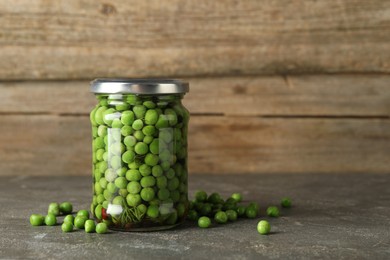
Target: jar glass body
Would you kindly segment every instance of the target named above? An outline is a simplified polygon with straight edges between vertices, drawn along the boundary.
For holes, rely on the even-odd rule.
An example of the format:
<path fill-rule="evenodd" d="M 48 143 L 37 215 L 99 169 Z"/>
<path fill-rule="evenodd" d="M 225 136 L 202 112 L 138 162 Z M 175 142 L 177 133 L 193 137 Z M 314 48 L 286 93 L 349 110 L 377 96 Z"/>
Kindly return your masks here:
<path fill-rule="evenodd" d="M 184 94 L 155 95 L 114 94 L 95 94 L 99 102 L 90 114 L 90 118 L 92 126 L 93 176 L 93 199 L 90 210 L 98 222 L 105 221 L 111 229 L 125 231 L 144 231 L 165 229 L 173 227 L 183 222 L 188 212 L 187 133 L 189 118 L 189 113 L 180 101 Z"/>

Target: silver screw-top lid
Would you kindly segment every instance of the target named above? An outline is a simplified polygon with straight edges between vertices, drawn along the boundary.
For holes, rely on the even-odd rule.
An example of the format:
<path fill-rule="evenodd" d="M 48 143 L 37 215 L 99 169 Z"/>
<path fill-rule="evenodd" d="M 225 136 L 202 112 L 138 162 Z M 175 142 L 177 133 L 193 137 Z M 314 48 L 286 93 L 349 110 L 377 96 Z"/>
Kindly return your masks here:
<path fill-rule="evenodd" d="M 189 86 L 188 82 L 183 81 L 175 79 L 133 79 L 103 78 L 99 78 L 91 81 L 91 92 L 98 94 L 138 94 L 142 95 L 149 94 L 179 94 L 189 92 Z"/>

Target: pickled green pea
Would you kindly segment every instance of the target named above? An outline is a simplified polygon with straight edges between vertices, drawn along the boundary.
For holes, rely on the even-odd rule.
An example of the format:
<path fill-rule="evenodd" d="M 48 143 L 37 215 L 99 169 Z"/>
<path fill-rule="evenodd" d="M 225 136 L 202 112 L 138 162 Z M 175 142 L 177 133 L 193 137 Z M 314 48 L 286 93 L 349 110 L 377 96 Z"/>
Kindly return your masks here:
<path fill-rule="evenodd" d="M 163 170 L 166 171 L 170 169 L 170 163 L 167 161 L 162 161 L 164 162 L 160 162 L 162 163 L 160 164 Z"/>
<path fill-rule="evenodd" d="M 173 109 L 167 108 L 164 112 L 168 119 L 169 125 L 172 126 L 176 125 L 178 121 L 177 115 L 175 111 Z"/>
<path fill-rule="evenodd" d="M 104 124 L 103 117 L 104 115 L 103 114 L 107 109 L 107 107 L 103 106 L 100 107 L 96 110 L 94 114 L 94 118 L 95 122 L 99 125 L 103 125 Z"/>
<path fill-rule="evenodd" d="M 120 129 L 124 126 L 123 125 L 119 118 L 116 118 L 112 120 L 112 122 L 111 127 L 116 129 Z"/>
<path fill-rule="evenodd" d="M 71 203 L 69 202 L 64 202 L 60 204 L 59 207 L 61 213 L 64 214 L 68 214 L 72 213 L 73 207 Z"/>
<path fill-rule="evenodd" d="M 150 125 L 146 126 L 142 129 L 143 134 L 146 136 L 153 136 L 156 132 L 156 128 L 154 126 Z"/>
<path fill-rule="evenodd" d="M 127 178 L 121 177 L 117 177 L 119 178 L 116 178 L 114 182 L 116 186 L 120 189 L 123 189 L 127 187 L 128 183 L 129 182 L 125 179 Z"/>
<path fill-rule="evenodd" d="M 151 174 L 152 173 L 152 169 L 149 165 L 145 164 L 141 165 L 139 168 L 139 172 L 140 172 L 142 176 L 147 176 Z"/>
<path fill-rule="evenodd" d="M 157 186 L 159 189 L 164 188 L 167 186 L 167 178 L 164 176 L 159 176 L 161 177 L 157 177 L 156 183 L 157 181 Z"/>
<path fill-rule="evenodd" d="M 143 188 L 140 193 L 141 197 L 143 200 L 148 202 L 154 199 L 155 195 L 155 193 L 154 189 L 150 187 L 145 187 L 147 188 Z"/>
<path fill-rule="evenodd" d="M 69 222 L 64 222 L 61 226 L 62 231 L 65 232 L 72 232 L 73 230 L 73 224 Z"/>
<path fill-rule="evenodd" d="M 89 218 L 83 215 L 78 215 L 80 216 L 76 216 L 74 222 L 74 226 L 79 229 L 83 229 L 86 221 Z M 66 223 L 70 223 L 68 222 L 63 222 Z"/>
<path fill-rule="evenodd" d="M 120 116 L 119 112 L 118 114 L 114 113 L 116 112 L 115 109 L 111 108 L 104 110 L 104 112 L 102 114 L 102 118 L 103 122 L 101 123 L 98 122 L 97 117 L 96 120 L 99 124 L 104 124 L 104 123 L 108 125 L 108 126 L 112 126 L 111 125 L 113 121 L 113 120 L 119 116 Z"/>
<path fill-rule="evenodd" d="M 101 161 L 103 162 L 100 162 L 98 167 L 100 172 L 103 173 L 105 173 L 106 169 L 107 171 L 107 167 L 108 167 L 106 162 L 105 161 Z"/>
<path fill-rule="evenodd" d="M 126 197 L 127 206 L 128 204 L 131 207 L 135 207 L 142 203 L 141 196 L 138 194 L 133 194 L 129 193 Z"/>
<path fill-rule="evenodd" d="M 105 147 L 104 140 L 102 137 L 98 137 L 93 141 L 94 149 L 96 150 L 101 149 Z"/>
<path fill-rule="evenodd" d="M 155 138 L 149 146 L 149 148 L 151 152 L 151 153 L 156 155 L 159 154 L 159 139 L 157 138 Z"/>
<path fill-rule="evenodd" d="M 142 140 L 146 137 L 145 136 L 142 131 L 138 130 L 134 132 L 133 135 L 136 139 L 138 141 L 144 141 Z"/>
<path fill-rule="evenodd" d="M 141 119 L 144 118 L 146 111 L 146 107 L 142 105 L 136 105 L 133 107 L 133 111 L 135 115 L 135 116 L 137 119 Z"/>
<path fill-rule="evenodd" d="M 171 167 L 165 174 L 168 179 L 171 179 L 175 177 L 175 173 L 173 169 Z"/>
<path fill-rule="evenodd" d="M 97 219 L 101 220 L 102 218 L 102 208 L 104 208 L 100 205 L 97 205 L 94 212 Z"/>
<path fill-rule="evenodd" d="M 228 218 L 226 213 L 222 211 L 220 211 L 216 213 L 214 217 L 214 219 L 217 223 L 222 224 L 226 223 L 228 219 Z"/>
<path fill-rule="evenodd" d="M 152 175 L 155 177 L 159 177 L 163 175 L 163 171 L 161 166 L 159 165 L 155 165 L 154 167 L 153 165 L 152 171 Z"/>
<path fill-rule="evenodd" d="M 129 109 L 130 105 L 125 103 L 120 103 L 122 104 L 117 104 L 115 107 L 116 110 L 119 111 L 124 111 L 128 109 Z"/>
<path fill-rule="evenodd" d="M 173 139 L 173 135 L 172 131 L 173 132 L 171 128 L 168 128 L 164 129 L 160 129 L 159 135 L 160 136 L 158 137 L 166 143 L 170 143 Z"/>
<path fill-rule="evenodd" d="M 154 154 L 149 153 L 145 156 L 145 160 L 144 160 L 146 164 L 150 166 L 154 166 L 158 164 L 159 160 L 159 156 Z"/>
<path fill-rule="evenodd" d="M 125 146 L 121 143 L 116 142 L 116 143 L 111 144 L 109 148 L 109 152 L 113 155 L 117 155 L 120 156 L 125 150 Z"/>
<path fill-rule="evenodd" d="M 258 222 L 257 229 L 258 233 L 263 234 L 261 235 L 266 235 L 270 233 L 271 227 L 268 221 L 264 220 L 262 220 Z"/>
<path fill-rule="evenodd" d="M 118 189 L 115 184 L 111 182 L 112 183 L 108 183 L 107 186 L 106 190 L 113 194 L 114 192 L 115 194 L 118 190 Z"/>
<path fill-rule="evenodd" d="M 199 218 L 198 221 L 198 226 L 202 228 L 209 228 L 211 226 L 211 222 L 210 218 L 207 217 L 207 216 L 203 216 Z"/>
<path fill-rule="evenodd" d="M 97 203 L 99 204 L 103 203 L 103 202 L 105 199 L 103 194 L 99 194 L 97 197 Z"/>
<path fill-rule="evenodd" d="M 138 194 L 141 190 L 142 188 L 140 183 L 135 181 L 132 181 L 128 183 L 127 187 L 127 191 L 131 194 Z"/>
<path fill-rule="evenodd" d="M 281 202 L 281 206 L 285 208 L 290 208 L 292 203 L 290 198 L 286 197 L 284 198 L 282 198 Z"/>
<path fill-rule="evenodd" d="M 97 124 L 95 118 L 95 114 L 97 110 L 99 107 L 100 106 L 97 106 L 91 111 L 90 116 L 90 121 L 92 125 L 93 126 L 97 126 Z"/>
<path fill-rule="evenodd" d="M 110 163 L 111 167 L 114 169 L 116 169 L 121 168 L 122 164 L 122 161 L 120 156 L 114 155 L 116 156 L 112 156 Z"/>
<path fill-rule="evenodd" d="M 129 181 L 139 181 L 142 177 L 141 173 L 137 170 L 135 169 L 131 169 L 126 172 L 126 179 Z"/>
<path fill-rule="evenodd" d="M 146 111 L 145 118 L 145 123 L 148 125 L 152 125 L 156 124 L 158 119 L 159 115 L 157 111 L 153 109 L 150 109 Z"/>
<path fill-rule="evenodd" d="M 136 158 L 133 162 L 129 163 L 128 166 L 130 169 L 138 169 L 141 164 L 142 166 L 142 161 Z"/>
<path fill-rule="evenodd" d="M 103 222 L 101 223 L 99 223 L 97 224 L 95 229 L 96 233 L 101 234 L 107 233 L 107 224 Z"/>
<path fill-rule="evenodd" d="M 145 155 L 148 151 L 148 145 L 142 142 L 139 142 L 136 144 L 134 149 L 137 154 L 141 155 Z"/>
<path fill-rule="evenodd" d="M 135 146 L 136 142 L 137 144 L 137 139 L 133 136 L 126 136 L 124 139 L 123 143 L 124 143 L 126 147 L 131 147 Z"/>
<path fill-rule="evenodd" d="M 167 224 L 170 225 L 174 225 L 177 221 L 178 215 L 176 210 L 174 210 L 170 215 L 166 221 Z"/>
<path fill-rule="evenodd" d="M 158 198 L 163 201 L 168 199 L 170 195 L 170 193 L 168 189 L 164 188 L 163 188 L 159 190 L 158 193 Z"/>
<path fill-rule="evenodd" d="M 145 204 L 141 204 L 137 206 L 137 209 L 143 214 L 145 214 L 147 212 L 147 208 Z"/>
<path fill-rule="evenodd" d="M 143 104 L 145 107 L 151 109 L 151 108 L 155 108 L 156 106 L 156 104 L 152 101 L 147 100 L 149 101 L 144 101 Z"/>
<path fill-rule="evenodd" d="M 150 205 L 148 208 L 146 213 L 148 217 L 153 218 L 157 218 L 159 215 L 159 210 L 158 206 L 154 205 Z"/>
<path fill-rule="evenodd" d="M 175 203 L 179 201 L 180 199 L 180 192 L 177 190 L 172 191 L 170 192 L 170 196 L 173 202 Z"/>
<path fill-rule="evenodd" d="M 166 115 L 161 114 L 161 116 L 160 114 L 158 120 L 155 125 L 155 126 L 157 129 L 161 129 L 169 127 L 169 123 L 168 118 Z"/>
<path fill-rule="evenodd" d="M 50 203 L 48 209 L 48 214 L 50 214 L 50 213 L 54 215 L 55 216 L 59 216 L 60 214 L 60 208 L 58 203 L 52 202 L 54 203 Z"/>
<path fill-rule="evenodd" d="M 173 178 L 168 181 L 168 186 L 167 184 L 168 190 L 172 191 L 178 189 L 180 184 L 180 182 L 178 178 L 176 177 Z"/>
<path fill-rule="evenodd" d="M 154 139 L 154 138 L 155 137 L 146 135 L 143 140 L 144 143 L 149 145 L 150 144 L 151 144 Z"/>
<path fill-rule="evenodd" d="M 156 184 L 156 180 L 155 177 L 151 176 L 146 176 L 141 179 L 140 183 L 143 188 L 152 187 Z"/>
<path fill-rule="evenodd" d="M 122 154 L 122 158 L 123 162 L 128 163 L 132 162 L 133 161 L 135 157 L 135 153 L 131 150 L 128 150 Z"/>
<path fill-rule="evenodd" d="M 121 115 L 121 121 L 123 125 L 130 126 L 133 124 L 134 120 L 134 113 L 131 111 L 124 111 Z"/>
<path fill-rule="evenodd" d="M 32 214 L 30 217 L 30 224 L 33 226 L 40 226 L 44 224 L 45 218 L 45 217 L 39 214 Z"/>
<path fill-rule="evenodd" d="M 96 226 L 94 221 L 92 220 L 86 220 L 84 225 L 85 229 L 86 234 L 87 233 L 91 233 L 95 232 L 95 230 Z"/>
<path fill-rule="evenodd" d="M 104 149 L 98 149 L 96 152 L 96 158 L 98 161 L 102 161 L 103 159 L 103 155 L 105 151 Z"/>
<path fill-rule="evenodd" d="M 125 167 L 121 167 L 123 168 L 118 169 L 116 172 L 119 177 L 125 177 L 126 171 L 127 173 L 127 168 Z"/>
<path fill-rule="evenodd" d="M 100 125 L 97 130 L 97 132 L 98 136 L 103 137 L 107 135 L 107 126 L 103 125 Z"/>
<path fill-rule="evenodd" d="M 113 182 L 117 176 L 116 171 L 115 171 L 112 169 L 107 169 L 105 172 L 105 178 L 107 182 Z"/>
<path fill-rule="evenodd" d="M 140 119 L 138 119 L 134 121 L 132 125 L 132 128 L 135 130 L 141 130 L 143 127 L 143 121 Z"/>
<path fill-rule="evenodd" d="M 112 204 L 117 205 L 124 205 L 125 200 L 124 199 L 122 196 L 117 196 L 112 200 Z"/>
<path fill-rule="evenodd" d="M 125 137 L 129 136 L 130 135 L 134 132 L 134 129 L 130 126 L 123 126 L 121 129 L 121 135 Z"/>
<path fill-rule="evenodd" d="M 279 217 L 279 209 L 275 206 L 271 206 L 267 208 L 266 212 L 268 216 L 273 217 Z"/>

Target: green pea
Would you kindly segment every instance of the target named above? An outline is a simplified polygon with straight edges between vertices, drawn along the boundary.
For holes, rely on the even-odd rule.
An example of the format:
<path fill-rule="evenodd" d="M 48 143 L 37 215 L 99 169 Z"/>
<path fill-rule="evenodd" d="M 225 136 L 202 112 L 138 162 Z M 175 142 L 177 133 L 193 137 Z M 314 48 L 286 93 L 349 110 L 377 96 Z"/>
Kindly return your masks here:
<path fill-rule="evenodd" d="M 156 155 L 159 154 L 159 139 L 157 138 L 155 138 L 149 146 L 149 148 L 151 152 L 151 153 Z"/>
<path fill-rule="evenodd" d="M 121 121 L 123 125 L 130 126 L 133 124 L 134 120 L 134 113 L 131 111 L 124 111 L 121 115 Z"/>
<path fill-rule="evenodd" d="M 74 226 L 79 229 L 83 229 L 86 221 L 89 218 L 83 215 L 78 215 L 77 217 L 76 215 L 74 222 Z M 68 223 L 67 221 L 66 223 Z"/>
<path fill-rule="evenodd" d="M 141 196 L 138 194 L 131 194 L 129 193 L 126 197 L 127 206 L 128 204 L 131 207 L 135 207 L 139 205 L 140 203 L 141 205 Z"/>
<path fill-rule="evenodd" d="M 258 212 L 255 207 L 248 206 L 246 209 L 245 213 L 248 219 L 249 218 L 256 218 L 258 213 Z"/>
<path fill-rule="evenodd" d="M 147 208 L 145 204 L 141 204 L 137 206 L 137 209 L 143 214 L 145 214 L 147 212 Z"/>
<path fill-rule="evenodd" d="M 282 198 L 281 202 L 281 206 L 285 208 L 290 208 L 292 204 L 291 199 L 287 197 L 283 198 Z"/>
<path fill-rule="evenodd" d="M 205 191 L 199 190 L 195 192 L 195 200 L 198 202 L 205 202 L 207 199 L 207 193 Z"/>
<path fill-rule="evenodd" d="M 140 166 L 141 165 L 143 164 L 142 161 L 136 158 L 134 158 L 136 159 L 132 162 L 128 164 L 128 167 L 131 169 L 138 169 Z"/>
<path fill-rule="evenodd" d="M 109 108 L 105 110 L 104 111 L 102 114 L 102 118 L 103 122 L 101 123 L 98 122 L 97 117 L 96 120 L 98 123 L 99 124 L 104 124 L 104 123 L 111 127 L 113 120 L 119 116 L 120 116 L 119 112 L 118 114 L 114 113 L 116 112 L 114 108 Z"/>
<path fill-rule="evenodd" d="M 145 164 L 141 165 L 139 168 L 139 172 L 140 172 L 142 176 L 147 176 L 151 174 L 152 173 L 152 169 L 149 165 Z"/>
<path fill-rule="evenodd" d="M 212 211 L 212 204 L 208 203 L 205 203 L 200 210 L 200 214 L 205 216 L 209 215 Z"/>
<path fill-rule="evenodd" d="M 153 125 L 157 123 L 159 115 L 157 111 L 154 109 L 150 109 L 146 111 L 145 118 L 145 123 L 148 125 Z"/>
<path fill-rule="evenodd" d="M 172 134 L 173 130 L 170 128 L 162 128 L 164 129 L 160 129 L 159 134 L 159 138 L 162 140 L 166 143 L 170 143 L 172 141 L 173 137 L 173 132 Z"/>
<path fill-rule="evenodd" d="M 56 216 L 54 214 L 50 213 L 46 215 L 44 219 L 45 224 L 48 226 L 52 226 L 56 225 L 57 221 Z"/>
<path fill-rule="evenodd" d="M 107 135 L 107 126 L 103 125 L 100 125 L 97 130 L 97 134 L 98 136 L 103 137 Z"/>
<path fill-rule="evenodd" d="M 30 217 L 30 224 L 33 226 L 40 226 L 44 224 L 45 218 L 45 217 L 39 214 L 32 214 Z"/>
<path fill-rule="evenodd" d="M 136 105 L 133 107 L 133 111 L 137 119 L 141 119 L 144 118 L 146 111 L 146 107 L 142 105 Z"/>
<path fill-rule="evenodd" d="M 103 173 L 107 170 L 107 166 L 108 167 L 106 162 L 105 161 L 101 161 L 103 162 L 100 162 L 98 167 L 99 167 L 100 172 Z"/>
<path fill-rule="evenodd" d="M 69 222 L 64 222 L 61 226 L 62 231 L 65 232 L 72 232 L 73 230 L 73 224 Z"/>
<path fill-rule="evenodd" d="M 103 194 L 99 194 L 97 197 L 97 203 L 99 204 L 103 203 L 103 202 L 105 199 Z"/>
<path fill-rule="evenodd" d="M 118 191 L 119 195 L 125 198 L 126 198 L 126 197 L 129 193 L 127 190 L 127 188 L 123 188 L 125 189 L 121 189 Z"/>
<path fill-rule="evenodd" d="M 121 130 L 121 135 L 126 137 L 127 136 L 131 135 L 134 131 L 134 129 L 130 126 L 126 126 L 126 125 L 122 127 Z"/>
<path fill-rule="evenodd" d="M 264 220 L 260 220 L 258 223 L 257 228 L 258 233 L 263 234 L 261 235 L 266 235 L 270 233 L 271 227 L 268 221 Z"/>
<path fill-rule="evenodd" d="M 120 177 L 125 177 L 126 173 L 128 169 L 125 167 L 123 167 L 119 169 L 116 171 L 116 174 Z"/>
<path fill-rule="evenodd" d="M 166 222 L 166 224 L 170 225 L 174 225 L 177 221 L 178 215 L 176 210 L 174 210 L 167 219 Z"/>
<path fill-rule="evenodd" d="M 168 186 L 167 186 L 170 191 L 171 191 L 175 190 L 179 188 L 180 182 L 178 178 L 176 177 L 173 178 L 168 181 Z"/>
<path fill-rule="evenodd" d="M 115 182 L 115 184 L 119 189 L 123 189 L 127 187 L 128 182 L 125 177 L 118 177 L 117 179 L 116 177 L 114 184 Z"/>
<path fill-rule="evenodd" d="M 90 121 L 92 125 L 93 126 L 97 126 L 97 124 L 95 118 L 95 114 L 97 110 L 99 107 L 100 106 L 97 106 L 91 111 L 90 116 Z"/>
<path fill-rule="evenodd" d="M 125 103 L 120 103 L 122 104 L 117 104 L 115 107 L 117 111 L 124 111 L 129 109 L 130 105 Z"/>
<path fill-rule="evenodd" d="M 145 136 L 143 140 L 144 143 L 149 145 L 153 142 L 154 138 L 155 137 L 148 135 L 150 136 L 146 135 Z"/>
<path fill-rule="evenodd" d="M 140 183 L 135 181 L 132 181 L 128 183 L 127 187 L 127 191 L 131 194 L 138 194 L 141 190 L 142 188 Z"/>
<path fill-rule="evenodd" d="M 206 216 L 203 216 L 199 218 L 198 221 L 198 226 L 201 228 L 209 228 L 211 226 L 211 222 L 210 218 Z"/>
<path fill-rule="evenodd" d="M 96 228 L 95 222 L 92 220 L 86 220 L 85 223 L 84 228 L 85 226 L 85 232 L 87 233 L 91 233 L 95 232 L 95 228 Z"/>
<path fill-rule="evenodd" d="M 180 199 L 180 192 L 176 190 L 170 192 L 170 196 L 173 202 L 175 203 L 179 201 Z"/>
<path fill-rule="evenodd" d="M 220 211 L 216 213 L 214 217 L 214 219 L 217 223 L 222 224 L 226 223 L 228 219 L 228 218 L 226 213 L 222 211 Z"/>
<path fill-rule="evenodd" d="M 160 114 L 158 120 L 155 125 L 155 126 L 157 129 L 161 129 L 169 127 L 169 123 L 168 118 L 166 115 L 161 114 L 161 116 Z"/>
<path fill-rule="evenodd" d="M 241 205 L 237 207 L 237 214 L 239 217 L 244 216 L 246 211 L 246 207 L 242 205 Z"/>
<path fill-rule="evenodd" d="M 103 193 L 103 190 L 99 183 L 100 182 L 96 182 L 94 185 L 94 190 L 95 194 L 96 194 L 98 195 Z"/>
<path fill-rule="evenodd" d="M 48 209 L 48 214 L 50 214 L 50 213 L 56 216 L 59 216 L 60 214 L 60 208 L 58 203 L 52 202 L 54 203 L 50 203 Z"/>
<path fill-rule="evenodd" d="M 107 233 L 108 227 L 107 229 L 107 224 L 103 222 L 102 223 L 98 223 L 96 226 L 96 230 L 95 228 L 96 233 L 101 234 Z"/>
<path fill-rule="evenodd" d="M 113 193 L 111 192 L 107 189 L 103 191 L 103 193 L 105 200 L 111 200 L 113 197 Z"/>
<path fill-rule="evenodd" d="M 150 187 L 146 187 L 141 190 L 140 195 L 143 200 L 148 202 L 154 199 L 155 195 L 155 193 L 154 189 Z"/>
<path fill-rule="evenodd" d="M 125 150 L 125 146 L 121 143 L 116 142 L 116 143 L 111 144 L 108 151 L 113 155 L 115 155 L 120 156 L 122 152 L 126 151 Z"/>
<path fill-rule="evenodd" d="M 132 147 L 137 143 L 137 139 L 133 136 L 126 136 L 124 139 L 123 143 L 127 146 L 125 147 Z"/>
<path fill-rule="evenodd" d="M 62 221 L 65 222 L 69 222 L 73 224 L 74 222 L 74 216 L 69 214 L 70 215 L 65 216 L 64 220 Z"/>
<path fill-rule="evenodd" d="M 235 200 L 237 202 L 241 202 L 242 200 L 242 195 L 239 193 L 233 193 L 231 196 L 231 198 Z"/>
<path fill-rule="evenodd" d="M 236 221 L 238 216 L 237 217 L 237 212 L 234 210 L 227 210 L 226 213 L 227 216 L 229 221 Z"/>
<path fill-rule="evenodd" d="M 156 178 L 155 178 L 152 176 L 146 176 L 142 178 L 140 183 L 143 188 L 152 187 L 156 184 Z"/>
<path fill-rule="evenodd" d="M 148 208 L 146 213 L 148 217 L 153 218 L 157 218 L 159 214 L 159 210 L 158 206 L 154 205 L 150 205 Z"/>
<path fill-rule="evenodd" d="M 267 208 L 266 212 L 268 216 L 273 217 L 279 217 L 279 209 L 275 206 L 271 206 Z"/>
<path fill-rule="evenodd" d="M 145 136 L 142 131 L 138 130 L 136 131 L 135 131 L 133 135 L 136 139 L 138 141 L 144 141 L 142 140 L 146 137 Z"/>
<path fill-rule="evenodd" d="M 137 170 L 135 169 L 131 169 L 126 172 L 126 179 L 129 181 L 139 181 L 142 177 L 141 173 Z"/>
<path fill-rule="evenodd" d="M 144 160 L 147 165 L 152 166 L 156 166 L 158 164 L 159 160 L 159 156 L 154 154 L 148 153 L 145 157 L 145 159 Z"/>
<path fill-rule="evenodd" d="M 103 155 L 105 151 L 104 149 L 98 149 L 96 152 L 96 158 L 98 161 L 102 161 L 103 159 Z"/>
<path fill-rule="evenodd" d="M 188 218 L 189 220 L 194 221 L 198 220 L 199 216 L 197 212 L 194 210 L 189 210 L 188 214 Z"/>
<path fill-rule="evenodd" d="M 168 179 L 173 179 L 175 177 L 175 173 L 173 169 L 171 167 L 165 174 Z"/>
<path fill-rule="evenodd" d="M 147 100 L 149 101 L 144 101 L 143 104 L 145 107 L 151 109 L 151 108 L 155 108 L 156 106 L 156 104 L 152 101 Z"/>
<path fill-rule="evenodd" d="M 170 163 L 167 161 L 162 161 L 164 162 L 160 162 L 162 163 L 160 164 L 162 168 L 164 171 L 168 171 L 170 168 Z"/>
<path fill-rule="evenodd" d="M 77 216 L 85 216 L 88 220 L 89 216 L 89 212 L 86 210 L 79 210 L 76 215 Z"/>
<path fill-rule="evenodd" d="M 105 172 L 105 178 L 107 182 L 113 182 L 117 176 L 117 174 L 115 170 L 111 169 L 107 169 Z"/>
<path fill-rule="evenodd" d="M 120 205 L 123 206 L 125 201 L 123 197 L 121 196 L 117 196 L 112 200 L 112 204 L 116 205 Z"/>

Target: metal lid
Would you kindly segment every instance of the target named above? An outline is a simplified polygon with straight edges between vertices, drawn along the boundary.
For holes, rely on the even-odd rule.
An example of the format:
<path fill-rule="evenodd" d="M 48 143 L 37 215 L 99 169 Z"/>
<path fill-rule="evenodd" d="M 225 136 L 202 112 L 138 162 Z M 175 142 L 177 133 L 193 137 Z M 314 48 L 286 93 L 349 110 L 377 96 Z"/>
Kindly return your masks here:
<path fill-rule="evenodd" d="M 177 94 L 189 92 L 189 86 L 188 82 L 183 81 L 174 79 L 131 79 L 103 78 L 99 78 L 92 81 L 90 91 L 96 94 L 150 94 Z"/>

